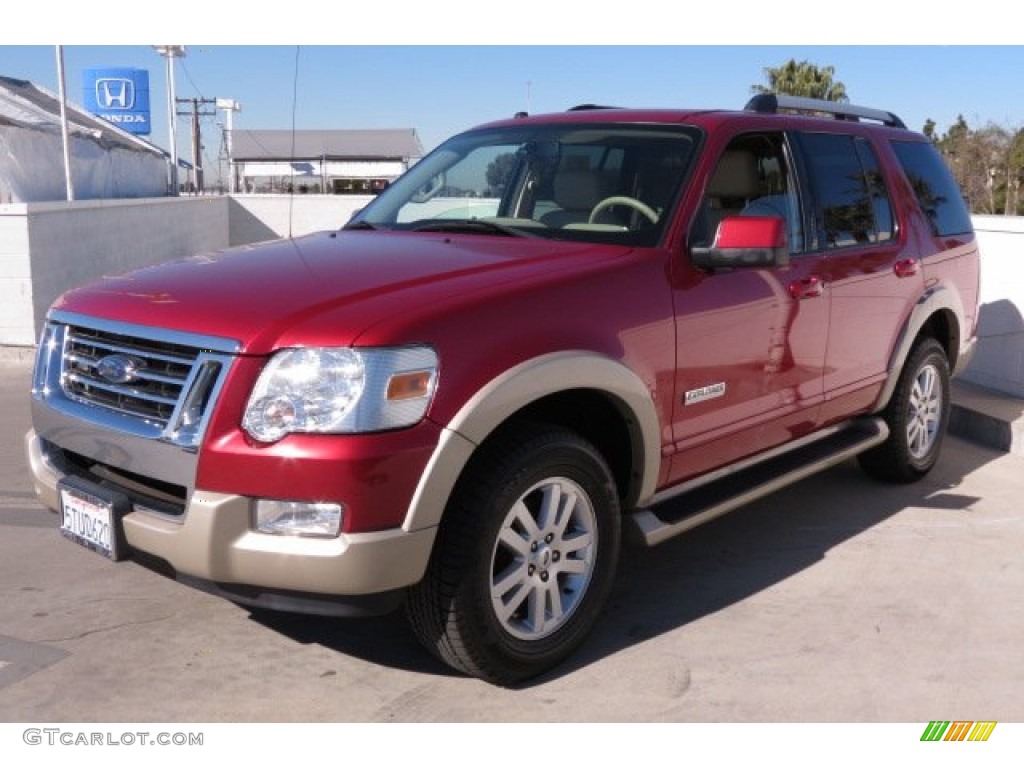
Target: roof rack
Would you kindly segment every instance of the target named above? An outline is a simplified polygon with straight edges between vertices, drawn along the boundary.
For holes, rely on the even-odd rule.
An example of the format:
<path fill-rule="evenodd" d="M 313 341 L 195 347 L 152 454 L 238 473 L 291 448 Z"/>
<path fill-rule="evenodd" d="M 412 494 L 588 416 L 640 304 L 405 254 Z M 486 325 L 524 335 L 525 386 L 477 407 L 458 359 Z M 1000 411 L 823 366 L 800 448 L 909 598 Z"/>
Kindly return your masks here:
<path fill-rule="evenodd" d="M 904 122 L 892 112 L 819 99 L 773 94 L 760 94 L 750 99 L 744 108 L 747 111 L 774 114 L 782 110 L 830 114 L 837 120 L 854 120 L 867 119 L 879 122 L 886 126 L 906 129 Z"/>

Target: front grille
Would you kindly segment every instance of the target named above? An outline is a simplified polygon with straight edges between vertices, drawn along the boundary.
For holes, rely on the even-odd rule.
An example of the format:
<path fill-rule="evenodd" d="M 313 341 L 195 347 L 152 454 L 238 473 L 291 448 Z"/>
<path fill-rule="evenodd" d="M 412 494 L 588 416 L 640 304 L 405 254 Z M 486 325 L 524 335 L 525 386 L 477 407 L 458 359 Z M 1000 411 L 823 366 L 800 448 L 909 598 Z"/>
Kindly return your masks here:
<path fill-rule="evenodd" d="M 59 389 L 67 400 L 87 407 L 92 418 L 109 427 L 190 447 L 198 446 L 212 404 L 232 359 L 230 343 L 223 340 L 142 327 L 99 322 L 95 325 L 76 323 L 50 325 L 45 335 L 34 387 L 37 396 L 47 397 L 55 368 L 48 361 L 51 355 L 59 356 Z"/>
<path fill-rule="evenodd" d="M 199 351 L 182 345 L 162 343 L 79 327 L 69 329 L 65 345 L 63 387 L 68 396 L 80 401 L 110 409 L 154 423 L 164 428 L 170 423 L 199 355 Z M 109 380 L 101 375 L 100 362 L 113 359 L 127 361 L 133 368 L 128 381 Z"/>

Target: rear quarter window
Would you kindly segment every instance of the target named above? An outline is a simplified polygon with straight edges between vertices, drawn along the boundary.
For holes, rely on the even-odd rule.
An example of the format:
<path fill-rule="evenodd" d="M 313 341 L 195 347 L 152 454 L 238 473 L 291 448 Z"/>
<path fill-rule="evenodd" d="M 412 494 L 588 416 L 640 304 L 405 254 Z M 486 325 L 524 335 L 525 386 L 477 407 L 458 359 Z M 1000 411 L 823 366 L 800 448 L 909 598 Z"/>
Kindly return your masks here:
<path fill-rule="evenodd" d="M 892 146 L 922 210 L 930 222 L 936 235 L 941 237 L 972 232 L 970 214 L 959 187 L 951 173 L 934 146 L 930 143 L 894 141 Z"/>

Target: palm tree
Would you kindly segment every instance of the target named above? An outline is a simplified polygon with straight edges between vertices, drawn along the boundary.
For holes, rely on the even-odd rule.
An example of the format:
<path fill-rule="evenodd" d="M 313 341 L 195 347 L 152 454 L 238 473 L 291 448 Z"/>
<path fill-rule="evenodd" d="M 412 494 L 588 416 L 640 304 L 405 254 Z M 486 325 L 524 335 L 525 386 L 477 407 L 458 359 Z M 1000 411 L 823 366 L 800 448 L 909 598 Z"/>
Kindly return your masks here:
<path fill-rule="evenodd" d="M 753 93 L 770 93 L 812 98 L 844 103 L 849 101 L 844 83 L 834 80 L 835 67 L 831 66 L 820 67 L 807 61 L 797 62 L 792 58 L 780 67 L 765 67 L 763 71 L 769 85 L 754 85 L 751 89 Z"/>

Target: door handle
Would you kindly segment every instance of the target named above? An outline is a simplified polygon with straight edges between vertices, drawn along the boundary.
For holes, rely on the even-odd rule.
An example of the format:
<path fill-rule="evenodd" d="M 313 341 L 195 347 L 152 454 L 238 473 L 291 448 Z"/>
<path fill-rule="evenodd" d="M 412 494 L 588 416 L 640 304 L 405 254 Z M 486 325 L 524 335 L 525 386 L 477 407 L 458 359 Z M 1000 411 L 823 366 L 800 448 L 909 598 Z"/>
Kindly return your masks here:
<path fill-rule="evenodd" d="M 914 276 L 918 274 L 920 267 L 920 260 L 916 258 L 908 258 L 897 261 L 893 266 L 893 270 L 897 277 L 901 278 Z"/>
<path fill-rule="evenodd" d="M 794 281 L 789 284 L 789 292 L 792 298 L 799 300 L 809 298 L 813 298 L 822 296 L 824 291 L 825 283 L 820 277 L 814 275 Z"/>

